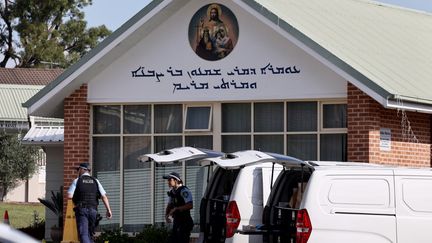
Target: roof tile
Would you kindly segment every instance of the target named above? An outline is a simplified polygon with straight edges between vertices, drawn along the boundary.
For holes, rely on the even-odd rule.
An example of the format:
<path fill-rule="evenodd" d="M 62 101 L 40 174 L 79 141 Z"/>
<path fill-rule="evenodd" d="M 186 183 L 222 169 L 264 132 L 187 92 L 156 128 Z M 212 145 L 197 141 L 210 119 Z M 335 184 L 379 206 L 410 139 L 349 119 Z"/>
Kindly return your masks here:
<path fill-rule="evenodd" d="M 0 68 L 0 84 L 11 84 L 34 85 L 46 85 L 59 76 L 64 70 L 62 69 L 50 69 L 28 68 Z"/>

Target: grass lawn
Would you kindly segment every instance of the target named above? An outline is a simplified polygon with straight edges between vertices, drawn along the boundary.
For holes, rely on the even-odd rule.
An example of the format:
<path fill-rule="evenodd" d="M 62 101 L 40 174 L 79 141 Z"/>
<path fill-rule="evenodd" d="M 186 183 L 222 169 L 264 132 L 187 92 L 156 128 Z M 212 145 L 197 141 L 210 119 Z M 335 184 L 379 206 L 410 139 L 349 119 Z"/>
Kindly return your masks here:
<path fill-rule="evenodd" d="M 35 210 L 39 218 L 45 220 L 45 206 L 39 203 L 6 203 L 0 202 L 0 210 L 1 222 L 3 222 L 4 218 L 5 211 L 8 210 L 9 219 L 11 226 L 15 228 L 22 228 L 31 225 L 34 221 Z"/>

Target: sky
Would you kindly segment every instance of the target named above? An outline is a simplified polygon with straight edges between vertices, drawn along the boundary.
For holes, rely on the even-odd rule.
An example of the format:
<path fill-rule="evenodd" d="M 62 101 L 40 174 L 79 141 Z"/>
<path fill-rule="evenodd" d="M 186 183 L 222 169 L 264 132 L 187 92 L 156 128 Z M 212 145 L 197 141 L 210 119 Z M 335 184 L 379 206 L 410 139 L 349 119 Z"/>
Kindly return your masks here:
<path fill-rule="evenodd" d="M 89 27 L 98 26 L 104 24 L 111 30 L 113 31 L 120 27 L 124 23 L 148 4 L 151 0 L 124 0 L 120 1 L 116 0 L 93 0 L 93 5 L 83 8 L 86 14 L 86 18 Z M 432 13 L 432 0 L 379 0 L 379 2 L 400 6 L 402 7 L 415 9 Z"/>

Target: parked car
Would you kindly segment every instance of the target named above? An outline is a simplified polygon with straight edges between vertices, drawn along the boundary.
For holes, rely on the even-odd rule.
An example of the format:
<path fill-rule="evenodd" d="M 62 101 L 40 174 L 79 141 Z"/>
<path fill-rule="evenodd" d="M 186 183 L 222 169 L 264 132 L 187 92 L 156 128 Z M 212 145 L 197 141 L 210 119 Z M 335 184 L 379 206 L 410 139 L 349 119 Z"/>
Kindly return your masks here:
<path fill-rule="evenodd" d="M 24 233 L 18 230 L 17 230 L 6 224 L 0 223 L 0 242 L 5 243 L 38 243 L 38 241 Z"/>
<path fill-rule="evenodd" d="M 144 160 L 150 158 L 156 162 L 161 163 L 167 163 L 179 160 L 199 159 L 202 166 L 215 166 L 214 170 L 200 204 L 200 233 L 199 242 L 262 242 L 262 235 L 249 235 L 237 233 L 239 225 L 255 225 L 262 224 L 262 216 L 263 206 L 266 201 L 271 191 L 271 187 L 282 167 L 282 166 L 275 163 L 283 161 L 294 161 L 299 162 L 299 160 L 288 156 L 278 155 L 273 156 L 269 153 L 251 150 L 232 153 L 217 157 L 202 155 L 206 152 L 197 149 L 186 147 L 164 151 L 156 154 L 148 154 L 143 157 Z M 185 154 L 191 154 L 190 158 L 186 157 Z M 197 155 L 201 152 L 201 157 Z"/>
<path fill-rule="evenodd" d="M 284 164 L 284 169 L 276 181 L 267 202 L 263 215 L 264 226 L 254 229 L 249 229 L 242 233 L 263 234 L 263 242 L 295 242 L 299 243 L 330 242 L 334 243 L 343 242 L 395 242 L 399 243 L 420 242 L 430 242 L 432 238 L 432 192 L 432 170 L 384 166 L 366 163 L 340 162 L 300 162 L 296 165 L 295 163 Z"/>

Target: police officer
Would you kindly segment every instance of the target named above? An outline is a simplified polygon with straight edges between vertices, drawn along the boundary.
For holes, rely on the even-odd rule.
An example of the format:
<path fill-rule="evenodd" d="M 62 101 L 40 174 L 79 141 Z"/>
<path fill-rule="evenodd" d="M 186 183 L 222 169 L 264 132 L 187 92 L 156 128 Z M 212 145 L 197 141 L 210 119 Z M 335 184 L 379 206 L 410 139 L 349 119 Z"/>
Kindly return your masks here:
<path fill-rule="evenodd" d="M 76 218 L 79 238 L 81 243 L 93 243 L 93 237 L 96 225 L 98 199 L 101 198 L 106 208 L 106 216 L 109 220 L 112 216 L 112 214 L 109 203 L 108 198 L 104 189 L 98 180 L 89 174 L 90 168 L 88 163 L 81 163 L 77 168 L 79 176 L 72 183 L 68 190 L 68 197 L 73 200 L 75 207 L 74 209 Z"/>
<path fill-rule="evenodd" d="M 172 232 L 170 236 L 170 243 L 189 243 L 190 233 L 193 227 L 193 221 L 190 214 L 190 210 L 193 208 L 193 204 L 191 191 L 185 186 L 184 186 L 179 174 L 175 172 L 172 172 L 167 175 L 163 175 L 163 179 L 167 179 L 169 187 L 172 189 L 168 192 L 169 200 L 166 209 L 165 214 L 166 222 L 170 223 L 172 217 L 173 221 L 173 227 Z"/>

